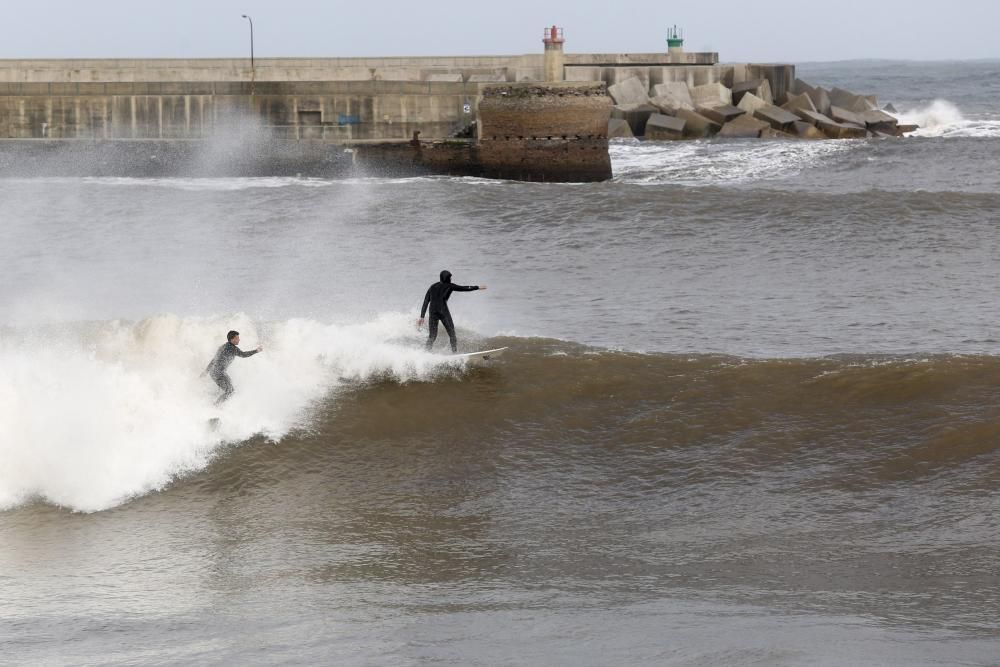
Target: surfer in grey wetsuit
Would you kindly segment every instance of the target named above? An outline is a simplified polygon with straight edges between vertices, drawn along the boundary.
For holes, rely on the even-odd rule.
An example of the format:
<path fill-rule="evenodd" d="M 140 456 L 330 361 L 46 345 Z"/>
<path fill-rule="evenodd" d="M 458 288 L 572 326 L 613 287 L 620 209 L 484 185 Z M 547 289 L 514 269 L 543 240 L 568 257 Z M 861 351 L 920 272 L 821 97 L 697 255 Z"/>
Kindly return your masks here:
<path fill-rule="evenodd" d="M 227 342 L 220 347 L 202 374 L 208 374 L 223 391 L 214 404 L 219 405 L 228 399 L 234 391 L 231 380 L 226 371 L 235 357 L 249 357 L 263 350 L 261 345 L 253 351 L 245 352 L 239 349 L 240 337 L 238 331 L 229 331 L 227 335 Z"/>
<path fill-rule="evenodd" d="M 437 336 L 439 321 L 443 324 L 449 336 L 452 352 L 457 352 L 457 341 L 453 321 L 447 303 L 448 299 L 454 291 L 464 292 L 480 290 L 485 290 L 487 286 L 464 286 L 451 283 L 451 273 L 444 269 L 440 274 L 440 281 L 431 285 L 426 292 L 417 326 L 423 325 L 427 311 L 430 310 L 430 318 L 428 324 L 429 335 L 426 345 L 427 350 L 431 350 Z"/>

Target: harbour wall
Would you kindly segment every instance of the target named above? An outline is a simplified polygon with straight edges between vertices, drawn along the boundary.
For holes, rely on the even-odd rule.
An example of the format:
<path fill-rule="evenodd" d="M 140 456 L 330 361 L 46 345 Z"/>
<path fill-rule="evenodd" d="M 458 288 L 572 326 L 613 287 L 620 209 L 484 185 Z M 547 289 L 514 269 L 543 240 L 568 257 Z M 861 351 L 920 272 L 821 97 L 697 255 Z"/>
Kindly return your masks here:
<path fill-rule="evenodd" d="M 0 173 L 10 173 L 21 163 L 35 165 L 35 171 L 62 167 L 43 156 L 83 150 L 72 142 L 125 144 L 100 148 L 107 164 L 118 162 L 122 174 L 172 173 L 193 162 L 182 142 L 209 142 L 221 134 L 246 133 L 248 125 L 263 135 L 258 163 L 241 167 L 238 173 L 265 173 L 282 165 L 276 173 L 324 173 L 322 169 L 360 163 L 388 172 L 402 167 L 434 173 L 456 173 L 534 180 L 602 180 L 612 177 L 606 136 L 612 104 L 606 87 L 636 76 L 649 84 L 682 80 L 693 86 L 721 82 L 730 85 L 766 75 L 777 92 L 795 79 L 793 65 L 718 64 L 717 54 L 566 54 L 560 82 L 544 82 L 543 55 L 431 58 L 325 59 L 260 59 L 250 68 L 249 59 L 147 60 L 0 60 L 0 149 L 28 159 L 0 159 Z M 349 162 L 337 150 L 323 146 L 353 146 Z M 30 141 L 59 142 L 54 150 L 30 146 Z M 297 154 L 308 168 L 295 168 Z M 156 142 L 174 142 L 169 150 Z"/>
<path fill-rule="evenodd" d="M 260 59 L 251 73 L 247 59 L 156 60 L 0 60 L 0 139 L 203 139 L 236 115 L 248 115 L 284 139 L 348 143 L 360 140 L 409 140 L 417 130 L 423 140 L 460 136 L 476 119 L 485 84 L 540 81 L 542 74 L 542 55 L 499 57 L 368 59 Z M 615 84 L 635 76 L 649 85 L 682 80 L 693 86 L 719 82 L 730 85 L 759 77 L 761 68 L 769 70 L 775 95 L 794 80 L 793 65 L 716 64 L 670 64 L 668 54 L 567 54 L 563 77 L 568 82 Z M 683 54 L 711 61 L 715 54 Z"/>

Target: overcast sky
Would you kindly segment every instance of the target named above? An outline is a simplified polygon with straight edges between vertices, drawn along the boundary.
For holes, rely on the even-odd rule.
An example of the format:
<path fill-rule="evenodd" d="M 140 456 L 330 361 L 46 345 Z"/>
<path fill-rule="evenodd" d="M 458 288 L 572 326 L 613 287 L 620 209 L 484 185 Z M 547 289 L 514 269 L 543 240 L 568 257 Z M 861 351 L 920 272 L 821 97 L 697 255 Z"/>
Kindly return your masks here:
<path fill-rule="evenodd" d="M 167 0 L 159 3 L 136 0 L 0 0 L 0 58 L 147 57 L 241 57 L 248 53 L 249 29 L 241 13 L 253 17 L 255 52 L 258 57 L 303 56 L 495 55 L 541 52 L 542 27 L 554 23 L 565 29 L 567 52 L 653 52 L 665 50 L 666 27 L 675 24 L 684 29 L 687 51 L 718 51 L 723 61 L 789 62 L 794 63 L 865 58 L 917 59 L 921 60 L 1000 58 L 1000 0 L 869 0 L 789 0 L 719 0 L 679 2 L 675 0 L 503 0 L 496 2 L 357 0 L 352 2 L 307 0 Z"/>

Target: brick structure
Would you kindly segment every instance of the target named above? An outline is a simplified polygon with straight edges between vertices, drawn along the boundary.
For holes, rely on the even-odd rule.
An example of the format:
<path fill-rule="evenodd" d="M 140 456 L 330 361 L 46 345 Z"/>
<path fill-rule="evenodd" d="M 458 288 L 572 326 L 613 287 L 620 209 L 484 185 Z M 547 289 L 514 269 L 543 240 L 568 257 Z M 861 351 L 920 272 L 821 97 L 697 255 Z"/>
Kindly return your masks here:
<path fill-rule="evenodd" d="M 540 181 L 601 181 L 612 177 L 607 134 L 612 102 L 603 83 L 510 83 L 484 86 L 479 106 L 479 159 L 484 175 L 490 177 Z"/>

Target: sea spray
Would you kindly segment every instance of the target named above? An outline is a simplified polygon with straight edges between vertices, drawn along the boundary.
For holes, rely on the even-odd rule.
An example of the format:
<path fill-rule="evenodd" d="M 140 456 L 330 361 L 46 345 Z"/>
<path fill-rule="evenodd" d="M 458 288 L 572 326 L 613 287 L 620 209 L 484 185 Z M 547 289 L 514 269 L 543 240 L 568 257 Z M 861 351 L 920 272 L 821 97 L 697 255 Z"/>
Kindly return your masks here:
<path fill-rule="evenodd" d="M 34 498 L 79 511 L 95 511 L 112 507 L 138 495 L 163 488 L 178 476 L 204 467 L 221 447 L 259 434 L 277 442 L 294 428 L 307 426 L 310 407 L 345 381 L 391 378 L 402 381 L 433 378 L 442 368 L 457 368 L 460 363 L 424 351 L 409 315 L 387 314 L 357 326 L 334 326 L 300 318 L 266 325 L 267 339 L 260 338 L 260 328 L 245 315 L 223 318 L 186 318 L 164 315 L 132 323 L 117 321 L 56 327 L 48 332 L 7 330 L 0 342 L 0 465 L 0 508 L 9 508 Z M 264 352 L 249 359 L 236 359 L 230 370 L 237 392 L 221 409 L 212 405 L 219 390 L 201 372 L 230 327 L 240 331 L 244 349 L 264 343 Z M 221 417 L 219 429 L 208 429 L 208 419 Z"/>
<path fill-rule="evenodd" d="M 970 120 L 966 118 L 958 107 L 950 101 L 937 99 L 929 104 L 902 112 L 899 116 L 901 124 L 916 124 L 920 128 L 914 135 L 924 137 L 962 137 L 985 138 L 1000 138 L 1000 121 L 983 119 Z"/>

